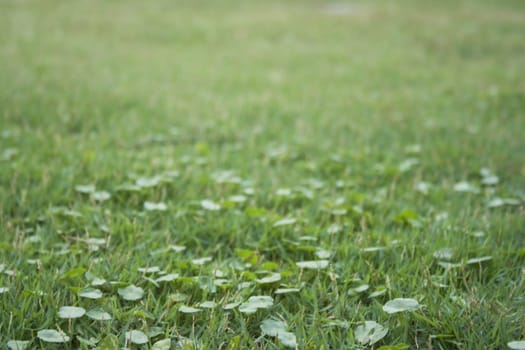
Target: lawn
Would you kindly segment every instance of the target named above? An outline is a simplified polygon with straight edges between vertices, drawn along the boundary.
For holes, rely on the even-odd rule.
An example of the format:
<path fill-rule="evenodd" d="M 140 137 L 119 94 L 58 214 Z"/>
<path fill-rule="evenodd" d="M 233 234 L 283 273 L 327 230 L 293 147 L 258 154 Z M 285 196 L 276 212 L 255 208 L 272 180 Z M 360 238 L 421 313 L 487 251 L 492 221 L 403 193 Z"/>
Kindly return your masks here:
<path fill-rule="evenodd" d="M 5 349 L 268 349 L 525 349 L 525 3 L 519 0 L 330 2 L 313 0 L 266 1 L 6 0 L 0 1 L 0 348 Z"/>

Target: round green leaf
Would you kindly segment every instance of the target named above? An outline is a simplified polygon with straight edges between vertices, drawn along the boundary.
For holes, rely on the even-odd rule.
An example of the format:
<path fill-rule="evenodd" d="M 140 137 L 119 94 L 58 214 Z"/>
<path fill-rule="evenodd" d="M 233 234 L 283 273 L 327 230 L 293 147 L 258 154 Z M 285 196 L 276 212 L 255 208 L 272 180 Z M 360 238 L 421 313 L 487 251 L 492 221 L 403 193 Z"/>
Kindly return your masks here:
<path fill-rule="evenodd" d="M 355 331 L 355 336 L 356 340 L 365 345 L 371 345 L 377 342 L 386 336 L 388 332 L 388 328 L 382 326 L 374 321 L 365 321 L 364 325 L 358 326 Z"/>
<path fill-rule="evenodd" d="M 111 198 L 111 194 L 109 192 L 103 191 L 99 191 L 101 192 L 94 192 L 91 194 L 91 198 L 96 201 L 100 201 L 100 202 L 108 200 Z"/>
<path fill-rule="evenodd" d="M 278 338 L 282 345 L 291 348 L 297 348 L 297 343 L 295 334 L 294 334 L 290 332 L 283 331 L 278 334 Z"/>
<path fill-rule="evenodd" d="M 37 336 L 40 339 L 45 342 L 54 343 L 63 343 L 68 342 L 70 341 L 70 337 L 66 335 L 65 334 L 52 329 L 46 329 L 38 331 Z"/>
<path fill-rule="evenodd" d="M 147 211 L 166 211 L 167 209 L 167 205 L 161 202 L 159 203 L 150 202 L 146 201 L 145 203 L 144 201 L 144 209 Z"/>
<path fill-rule="evenodd" d="M 510 349 L 519 350 L 525 350 L 525 340 L 520 340 L 522 341 L 512 341 L 507 343 L 507 345 Z"/>
<path fill-rule="evenodd" d="M 214 259 L 211 257 L 202 257 L 204 258 L 193 259 L 192 262 L 194 265 L 198 265 L 200 266 L 206 264 L 206 263 L 211 261 Z"/>
<path fill-rule="evenodd" d="M 107 321 L 112 319 L 112 316 L 108 313 L 101 309 L 91 309 L 93 310 L 89 310 L 86 314 L 86 316 L 92 319 L 99 321 Z"/>
<path fill-rule="evenodd" d="M 466 264 L 477 264 L 482 263 L 488 261 L 492 259 L 492 256 L 482 256 L 484 257 L 472 258 L 467 260 Z"/>
<path fill-rule="evenodd" d="M 130 301 L 134 301 L 139 300 L 143 297 L 144 293 L 144 290 L 140 287 L 138 287 L 134 285 L 130 285 L 125 288 L 119 289 L 118 290 L 118 294 L 124 299 Z"/>
<path fill-rule="evenodd" d="M 354 288 L 349 289 L 347 294 L 350 295 L 356 295 L 360 293 L 364 292 L 368 290 L 370 286 L 367 284 L 363 284 Z"/>
<path fill-rule="evenodd" d="M 216 307 L 217 305 L 217 303 L 213 301 L 205 301 L 201 303 L 200 302 L 199 307 L 208 309 L 212 309 Z"/>
<path fill-rule="evenodd" d="M 156 273 L 160 272 L 160 268 L 157 266 L 152 266 L 150 267 L 142 267 L 138 268 L 138 272 L 140 272 L 145 274 L 149 274 Z"/>
<path fill-rule="evenodd" d="M 226 310 L 231 310 L 235 308 L 241 304 L 242 303 L 236 302 L 230 302 L 232 303 L 228 303 L 223 306 L 223 309 Z"/>
<path fill-rule="evenodd" d="M 454 185 L 454 191 L 459 192 L 463 192 L 478 193 L 479 191 L 479 189 L 475 186 L 467 182 L 459 182 Z"/>
<path fill-rule="evenodd" d="M 190 314 L 197 313 L 201 311 L 200 309 L 188 306 L 184 306 L 184 305 L 179 307 L 179 312 L 184 313 Z"/>
<path fill-rule="evenodd" d="M 299 268 L 306 269 L 323 269 L 329 266 L 329 261 L 327 260 L 315 260 L 313 261 L 306 261 L 296 262 L 296 264 Z"/>
<path fill-rule="evenodd" d="M 175 273 L 170 273 L 172 274 L 167 274 L 160 277 L 155 280 L 157 282 L 169 282 L 177 279 L 181 276 L 179 274 Z"/>
<path fill-rule="evenodd" d="M 99 299 L 103 297 L 103 293 L 99 289 L 91 288 L 87 288 L 83 290 L 79 293 L 80 298 L 81 297 L 91 299 L 95 299 L 93 300 Z"/>
<path fill-rule="evenodd" d="M 278 221 L 273 224 L 273 227 L 278 227 L 291 225 L 295 224 L 297 220 L 294 218 L 285 218 Z"/>
<path fill-rule="evenodd" d="M 433 257 L 437 259 L 449 260 L 452 258 L 453 254 L 453 249 L 451 248 L 446 247 L 437 250 L 433 253 Z"/>
<path fill-rule="evenodd" d="M 142 188 L 154 187 L 158 185 L 160 183 L 161 177 L 159 176 L 153 176 L 155 177 L 147 178 L 138 178 L 136 181 L 136 185 Z"/>
<path fill-rule="evenodd" d="M 315 253 L 316 256 L 321 259 L 326 259 L 330 258 L 333 254 L 331 251 L 320 248 Z"/>
<path fill-rule="evenodd" d="M 7 343 L 7 347 L 11 350 L 23 350 L 27 349 L 30 344 L 30 341 L 13 340 L 9 340 Z"/>
<path fill-rule="evenodd" d="M 262 322 L 260 327 L 263 335 L 269 335 L 267 336 L 277 337 L 283 346 L 294 348 L 297 346 L 296 337 L 293 333 L 287 331 L 286 329 L 288 326 L 286 322 L 278 320 L 272 319 L 267 319 Z"/>
<path fill-rule="evenodd" d="M 59 309 L 59 317 L 65 319 L 73 319 L 82 317 L 86 312 L 85 308 L 80 307 L 68 306 L 64 306 Z"/>
<path fill-rule="evenodd" d="M 125 333 L 125 336 L 126 340 L 138 345 L 145 344 L 148 342 L 148 338 L 146 334 L 139 330 L 132 330 L 130 331 Z"/>
<path fill-rule="evenodd" d="M 265 319 L 260 326 L 263 335 L 267 335 L 273 337 L 278 336 L 279 332 L 286 331 L 287 326 L 286 322 L 278 320 L 272 319 Z"/>
<path fill-rule="evenodd" d="M 210 200 L 202 200 L 201 203 L 201 207 L 206 210 L 215 211 L 222 209 L 220 208 L 222 207 L 218 204 Z"/>
<path fill-rule="evenodd" d="M 150 350 L 170 350 L 171 348 L 171 339 L 167 338 L 158 341 L 154 343 Z"/>
<path fill-rule="evenodd" d="M 277 282 L 281 280 L 281 274 L 279 273 L 273 273 L 269 275 L 260 279 L 258 279 L 255 281 L 259 284 L 271 284 Z"/>
<path fill-rule="evenodd" d="M 274 291 L 275 294 L 283 294 L 296 293 L 300 291 L 300 289 L 298 288 L 279 288 Z"/>
<path fill-rule="evenodd" d="M 398 298 L 388 301 L 383 307 L 384 311 L 390 314 L 407 311 L 413 311 L 417 310 L 421 307 L 419 303 L 414 299 L 406 298 Z"/>
<path fill-rule="evenodd" d="M 75 186 L 75 190 L 78 192 L 87 194 L 94 193 L 96 189 L 95 190 L 95 185 L 91 184 L 87 184 L 89 185 L 79 185 Z"/>
<path fill-rule="evenodd" d="M 240 313 L 251 314 L 255 313 L 258 309 L 265 309 L 271 307 L 273 304 L 273 298 L 269 296 L 252 296 L 245 302 L 240 305 L 239 309 Z"/>

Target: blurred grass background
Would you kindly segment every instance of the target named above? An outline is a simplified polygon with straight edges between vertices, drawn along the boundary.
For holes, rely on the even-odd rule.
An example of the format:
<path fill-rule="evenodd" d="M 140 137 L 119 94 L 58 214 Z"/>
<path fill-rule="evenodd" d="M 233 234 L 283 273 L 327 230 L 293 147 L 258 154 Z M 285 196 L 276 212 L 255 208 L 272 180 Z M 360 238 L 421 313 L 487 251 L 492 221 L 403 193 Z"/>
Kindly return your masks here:
<path fill-rule="evenodd" d="M 432 229 L 438 236 L 394 230 L 398 234 L 430 251 L 445 244 L 457 246 L 462 256 L 485 253 L 500 257 L 490 281 L 468 275 L 488 296 L 489 304 L 458 320 L 453 315 L 437 324 L 418 323 L 426 337 L 432 329 L 464 336 L 465 343 L 494 348 L 521 332 L 518 298 L 504 300 L 524 261 L 515 252 L 523 243 L 523 207 L 499 213 L 488 212 L 478 199 L 445 192 L 457 181 L 477 179 L 480 167 L 490 167 L 501 179 L 498 196 L 523 198 L 525 170 L 525 82 L 523 72 L 525 57 L 525 1 L 377 1 L 355 2 L 303 1 L 117 1 L 0 0 L 0 149 L 17 149 L 14 159 L 0 164 L 0 240 L 10 242 L 17 227 L 53 206 L 79 206 L 74 184 L 93 183 L 104 189 L 124 183 L 130 173 L 153 175 L 158 171 L 173 167 L 182 169 L 182 179 L 171 189 L 155 192 L 155 200 L 172 201 L 181 209 L 188 201 L 224 193 L 209 185 L 209 174 L 220 169 L 233 169 L 259 186 L 263 194 L 259 206 L 272 207 L 271 191 L 317 177 L 328 182 L 348 178 L 356 183 L 361 194 L 343 194 L 357 197 L 371 195 L 385 187 L 390 193 L 375 217 L 375 231 L 360 238 L 371 245 L 386 239 L 391 213 L 413 206 L 426 218 L 445 209 L 460 230 L 494 228 L 492 240 L 480 247 L 463 237 Z M 427 294 L 414 272 L 421 272 L 416 248 L 406 257 L 389 255 L 389 267 L 376 260 L 378 275 L 395 272 L 400 279 L 397 291 Z M 229 225 L 244 227 L 244 221 L 228 216 L 200 232 L 186 222 L 180 237 L 215 232 L 214 225 L 221 225 L 222 234 L 203 242 L 200 253 L 205 254 L 222 237 L 241 244 L 239 231 L 228 236 Z M 165 231 L 173 225 L 173 217 L 129 223 L 119 216 L 121 232 Z M 304 310 L 294 314 L 299 336 L 320 336 L 315 347 L 344 346 L 346 339 L 308 332 Z M 283 215 L 294 210 L 311 217 L 320 227 L 329 222 L 316 203 L 272 208 Z M 406 147 L 421 145 L 420 162 L 413 176 L 405 177 L 393 169 L 410 155 Z M 134 237 L 117 236 L 116 256 L 108 256 L 115 270 L 126 268 L 121 249 L 136 245 Z M 435 184 L 439 190 L 424 199 L 413 192 L 413 183 L 422 180 Z M 127 206 L 142 205 L 141 198 L 108 204 L 113 213 L 126 212 Z M 429 312 L 438 309 L 442 300 L 430 290 Z M 339 246 L 350 265 L 353 240 Z M 48 316 L 35 313 L 33 327 L 37 327 Z M 8 334 L 26 334 L 27 328 L 13 326 Z M 146 252 L 138 252 L 138 267 L 150 258 Z M 397 332 L 395 339 L 411 342 L 407 334 Z M 214 347 L 223 340 L 205 337 Z M 41 281 L 53 279 L 51 275 L 42 274 Z M 251 239 L 259 234 L 255 231 L 246 234 Z M 437 342 L 444 348 L 455 343 Z M 386 169 L 378 176 L 378 164 Z M 478 327 L 494 333 L 481 334 Z"/>

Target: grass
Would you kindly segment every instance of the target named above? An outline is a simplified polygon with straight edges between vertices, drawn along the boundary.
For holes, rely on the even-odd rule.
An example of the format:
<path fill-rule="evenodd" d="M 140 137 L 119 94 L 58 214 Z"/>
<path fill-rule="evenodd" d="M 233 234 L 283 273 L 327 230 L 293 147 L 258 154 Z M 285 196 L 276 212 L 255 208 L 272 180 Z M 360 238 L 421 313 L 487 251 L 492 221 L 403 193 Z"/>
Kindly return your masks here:
<path fill-rule="evenodd" d="M 126 331 L 143 331 L 150 345 L 166 338 L 173 346 L 208 349 L 274 349 L 293 346 L 293 332 L 299 349 L 356 349 L 368 347 L 359 343 L 356 330 L 368 319 L 388 328 L 388 334 L 369 348 L 392 345 L 431 349 L 504 349 L 508 342 L 525 339 L 525 158 L 525 87 L 523 78 L 525 7 L 522 1 L 370 1 L 335 7 L 321 1 L 38 1 L 0 1 L 0 288 L 0 348 L 12 339 L 30 341 L 30 349 L 90 349 L 98 342 L 101 349 L 148 347 L 126 341 Z M 69 320 L 62 306 L 102 309 L 111 315 L 111 321 L 96 321 L 86 315 Z M 395 298 L 414 298 L 421 306 L 416 310 L 388 315 L 382 306 Z M 274 302 L 249 314 L 244 304 L 225 311 L 224 304 L 245 302 L 252 296 L 271 296 Z M 43 329 L 61 330 L 72 339 L 56 346 L 36 336 Z M 310 271 L 296 262 L 328 259 L 328 266 Z M 80 295 L 87 288 L 99 289 L 103 296 L 93 300 Z M 267 318 L 285 321 L 263 324 L 275 334 L 263 336 L 261 326 Z M 125 300 L 134 284 L 138 300 Z M 278 288 L 298 288 L 296 292 L 276 294 Z M 204 300 L 218 303 L 210 309 L 199 306 Z M 133 340 L 140 343 L 142 334 L 134 333 Z"/>

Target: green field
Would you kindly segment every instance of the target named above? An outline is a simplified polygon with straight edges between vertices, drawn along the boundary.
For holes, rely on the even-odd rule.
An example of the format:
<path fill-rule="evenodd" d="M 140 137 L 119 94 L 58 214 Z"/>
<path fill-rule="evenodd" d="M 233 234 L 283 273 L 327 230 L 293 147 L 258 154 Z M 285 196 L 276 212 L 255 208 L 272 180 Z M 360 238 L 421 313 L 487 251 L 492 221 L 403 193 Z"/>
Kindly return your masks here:
<path fill-rule="evenodd" d="M 0 348 L 5 349 L 284 349 L 525 349 L 525 283 L 525 2 L 519 0 L 330 2 L 313 0 L 268 1 L 0 0 Z"/>

